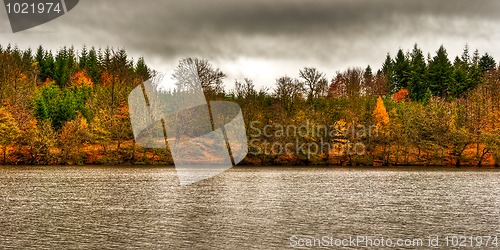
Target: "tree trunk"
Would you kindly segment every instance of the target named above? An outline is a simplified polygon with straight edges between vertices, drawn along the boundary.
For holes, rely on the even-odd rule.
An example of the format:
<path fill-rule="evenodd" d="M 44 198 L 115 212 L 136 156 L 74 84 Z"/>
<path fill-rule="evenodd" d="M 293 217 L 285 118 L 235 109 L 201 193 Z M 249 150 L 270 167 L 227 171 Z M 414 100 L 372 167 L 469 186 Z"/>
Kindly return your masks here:
<path fill-rule="evenodd" d="M 489 153 L 489 150 L 483 150 L 483 152 L 478 161 L 478 165 L 476 166 L 481 167 L 482 167 L 482 163 L 484 159 L 485 156 L 487 156 L 485 155 Z"/>
<path fill-rule="evenodd" d="M 135 155 L 136 153 L 135 140 L 133 140 L 132 151 L 132 155 L 131 160 L 133 165 L 135 162 Z"/>
<path fill-rule="evenodd" d="M 6 165 L 6 151 L 7 147 L 4 147 L 3 150 L 3 164 Z"/>
<path fill-rule="evenodd" d="M 460 154 L 457 154 L 457 157 L 455 166 L 458 168 L 461 166 L 461 158 L 463 150 Z"/>

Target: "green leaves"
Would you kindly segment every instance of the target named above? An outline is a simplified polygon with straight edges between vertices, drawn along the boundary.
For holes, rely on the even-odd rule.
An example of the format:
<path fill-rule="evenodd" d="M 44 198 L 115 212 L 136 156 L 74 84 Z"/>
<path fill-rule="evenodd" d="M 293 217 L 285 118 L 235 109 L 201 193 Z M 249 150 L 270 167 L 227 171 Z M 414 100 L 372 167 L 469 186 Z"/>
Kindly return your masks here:
<path fill-rule="evenodd" d="M 448 58 L 448 55 L 445 48 L 441 46 L 436 53 L 436 54 L 429 63 L 429 70 L 428 68 L 430 89 L 434 95 L 444 98 L 448 96 L 448 92 L 450 85 L 452 82 L 452 75 L 453 69 L 451 63 Z"/>
<path fill-rule="evenodd" d="M 57 86 L 52 85 L 43 88 L 35 99 L 34 104 L 34 112 L 36 117 L 41 120 L 48 120 L 51 122 L 53 129 L 59 129 L 63 126 L 65 122 L 74 119 L 79 112 L 87 119 L 90 117 L 90 111 L 84 106 L 91 93 L 91 89 L 87 87 L 80 88 L 62 89 Z"/>

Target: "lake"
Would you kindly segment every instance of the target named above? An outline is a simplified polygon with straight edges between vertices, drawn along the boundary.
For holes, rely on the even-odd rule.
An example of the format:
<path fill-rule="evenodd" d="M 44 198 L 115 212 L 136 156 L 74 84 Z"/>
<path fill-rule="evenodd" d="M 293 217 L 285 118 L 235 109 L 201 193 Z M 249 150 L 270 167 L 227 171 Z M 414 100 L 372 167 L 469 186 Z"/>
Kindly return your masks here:
<path fill-rule="evenodd" d="M 421 249 L 428 249 L 426 238 L 437 237 L 441 248 L 445 246 L 447 240 L 457 243 L 461 236 L 473 236 L 473 242 L 484 236 L 500 236 L 500 171 L 492 169 L 441 169 L 411 168 L 363 169 L 278 167 L 234 168 L 214 178 L 189 186 L 178 186 L 175 169 L 152 167 L 2 167 L 0 171 L 0 248 L 91 249 L 281 249 L 303 246 L 318 246 L 354 248 L 360 247 L 341 245 L 343 240 L 358 237 L 374 244 L 422 239 L 425 245 Z M 401 246 L 397 248 L 419 248 L 409 245 Z M 376 248 L 387 248 L 380 245 Z"/>

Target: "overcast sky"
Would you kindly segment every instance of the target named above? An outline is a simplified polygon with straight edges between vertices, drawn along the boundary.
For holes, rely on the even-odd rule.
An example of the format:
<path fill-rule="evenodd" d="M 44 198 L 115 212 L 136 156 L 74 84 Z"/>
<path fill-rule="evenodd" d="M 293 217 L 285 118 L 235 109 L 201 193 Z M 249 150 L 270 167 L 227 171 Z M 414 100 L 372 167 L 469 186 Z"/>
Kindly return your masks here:
<path fill-rule="evenodd" d="M 231 89 L 235 79 L 253 78 L 257 86 L 273 87 L 276 78 L 285 75 L 297 77 L 299 69 L 306 66 L 320 68 L 330 79 L 338 71 L 352 66 L 380 68 L 387 52 L 394 56 L 398 49 L 410 50 L 416 42 L 425 53 L 436 51 L 442 43 L 447 49 L 451 58 L 460 54 L 465 44 L 484 53 L 488 51 L 498 62 L 500 55 L 500 0 L 204 0 L 80 0 L 79 5 L 62 17 L 30 30 L 12 34 L 4 8 L 0 8 L 0 41 L 3 46 L 7 43 L 17 44 L 20 48 L 43 46 L 54 50 L 63 46 L 86 46 L 125 48 L 132 57 L 144 56 L 149 65 L 159 72 L 170 72 L 181 58 L 188 57 L 206 58 L 229 75 L 225 85 Z"/>

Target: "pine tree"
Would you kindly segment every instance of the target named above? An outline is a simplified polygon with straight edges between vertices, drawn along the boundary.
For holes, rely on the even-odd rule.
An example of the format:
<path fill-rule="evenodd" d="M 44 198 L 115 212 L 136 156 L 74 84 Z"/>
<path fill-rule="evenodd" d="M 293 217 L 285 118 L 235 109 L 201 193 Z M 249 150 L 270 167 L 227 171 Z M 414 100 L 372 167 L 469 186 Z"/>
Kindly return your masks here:
<path fill-rule="evenodd" d="M 470 81 L 469 74 L 468 72 L 469 68 L 468 64 L 460 59 L 461 58 L 456 57 L 454 62 L 453 77 L 453 83 L 451 87 L 450 85 L 450 97 L 455 98 L 461 97 L 465 96 L 470 86 Z"/>
<path fill-rule="evenodd" d="M 389 86 L 389 90 L 391 91 L 393 90 L 394 82 L 394 62 L 391 57 L 389 53 L 388 53 L 384 62 L 382 66 L 382 72 L 385 77 L 387 81 L 387 85 Z"/>
<path fill-rule="evenodd" d="M 424 56 L 421 50 L 415 44 L 414 48 L 411 54 L 410 73 L 410 82 L 409 86 L 410 96 L 411 99 L 417 101 L 422 101 L 424 97 L 427 90 L 426 81 L 427 83 L 427 67 Z"/>
<path fill-rule="evenodd" d="M 467 89 L 473 89 L 480 85 L 483 81 L 484 72 L 482 71 L 479 62 L 480 64 L 480 55 L 478 50 L 476 49 L 473 56 L 472 60 L 471 65 L 469 68 L 469 77 L 470 81 L 467 87 Z"/>
<path fill-rule="evenodd" d="M 362 78 L 363 86 L 364 91 L 365 89 L 366 94 L 370 94 L 369 95 L 373 94 L 374 86 L 374 78 L 371 66 L 369 64 L 365 70 L 364 69 L 363 76 L 363 80 Z"/>
<path fill-rule="evenodd" d="M 79 61 L 79 66 L 80 70 L 86 68 L 88 59 L 88 52 L 86 46 L 84 45 L 80 54 Z"/>
<path fill-rule="evenodd" d="M 65 47 L 57 52 L 55 59 L 53 78 L 57 83 L 61 87 L 65 87 L 68 83 L 72 74 L 76 71 L 76 59 L 74 53 L 74 49 L 72 48 L 68 49 Z"/>
<path fill-rule="evenodd" d="M 479 61 L 479 67 L 483 73 L 493 69 L 496 67 L 496 63 L 493 57 L 487 53 L 481 57 Z"/>
<path fill-rule="evenodd" d="M 453 70 L 451 63 L 448 58 L 448 55 L 445 48 L 441 45 L 436 54 L 432 59 L 429 64 L 429 68 L 428 70 L 429 74 L 429 78 L 430 90 L 432 91 L 433 95 L 438 96 L 443 98 L 447 97 L 452 80 L 452 76 Z"/>
<path fill-rule="evenodd" d="M 394 76 L 393 81 L 391 87 L 391 92 L 394 93 L 398 92 L 400 89 L 407 88 L 409 84 L 411 75 L 410 68 L 410 63 L 408 59 L 405 55 L 403 51 L 403 50 L 400 49 L 397 54 L 394 63 Z"/>
<path fill-rule="evenodd" d="M 89 50 L 88 54 L 88 58 L 86 61 L 85 67 L 89 76 L 91 77 L 93 82 L 97 84 L 98 83 L 100 82 L 101 76 L 102 75 L 101 71 L 101 66 L 99 62 L 98 55 L 94 47 L 93 47 Z"/>
<path fill-rule="evenodd" d="M 36 53 L 35 58 L 36 62 L 38 63 L 39 69 L 39 75 L 42 82 L 45 82 L 47 78 L 48 78 L 52 77 L 53 73 L 53 65 L 54 67 L 53 57 L 51 53 L 47 51 L 44 50 L 42 46 L 39 46 Z"/>
<path fill-rule="evenodd" d="M 467 69 L 471 66 L 471 60 L 469 52 L 469 47 L 466 43 L 464 50 L 463 49 L 463 53 L 460 59 L 461 59 L 461 60 L 465 65 Z"/>
<path fill-rule="evenodd" d="M 151 78 L 152 77 L 152 73 L 150 69 L 147 66 L 145 62 L 143 57 L 140 57 L 136 63 L 135 72 L 141 79 L 141 81 L 145 81 Z"/>
<path fill-rule="evenodd" d="M 373 74 L 372 69 L 370 65 L 368 65 L 366 69 L 364 71 L 363 78 L 365 83 L 370 82 L 373 80 Z"/>

